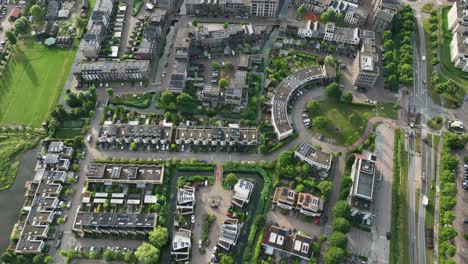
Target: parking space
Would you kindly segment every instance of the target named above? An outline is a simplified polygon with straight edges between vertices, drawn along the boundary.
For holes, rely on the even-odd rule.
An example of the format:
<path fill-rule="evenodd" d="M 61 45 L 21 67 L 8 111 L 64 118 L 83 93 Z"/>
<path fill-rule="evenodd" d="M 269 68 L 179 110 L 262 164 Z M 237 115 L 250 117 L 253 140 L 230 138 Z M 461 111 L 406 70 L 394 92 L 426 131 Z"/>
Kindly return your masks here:
<path fill-rule="evenodd" d="M 321 233 L 321 225 L 314 224 L 312 220 L 309 221 L 304 219 L 304 216 L 302 216 L 296 211 L 289 214 L 285 214 L 281 213 L 279 208 L 270 210 L 267 215 L 267 222 L 283 228 L 288 229 L 306 232 L 309 236 L 318 238 Z"/>
<path fill-rule="evenodd" d="M 232 191 L 224 189 L 218 180 L 213 186 L 198 188 L 196 195 L 196 207 L 195 211 L 196 219 L 196 223 L 193 230 L 193 240 L 191 263 L 208 263 L 213 253 L 213 249 L 216 245 L 220 232 L 220 227 L 226 217 L 227 210 L 231 206 L 231 202 L 233 195 Z M 204 217 L 207 215 L 212 215 L 216 216 L 216 219 L 211 226 L 208 238 L 209 243 L 205 244 L 205 253 L 202 255 L 198 245 L 203 233 Z M 216 208 L 212 208 L 213 200 L 218 205 Z"/>

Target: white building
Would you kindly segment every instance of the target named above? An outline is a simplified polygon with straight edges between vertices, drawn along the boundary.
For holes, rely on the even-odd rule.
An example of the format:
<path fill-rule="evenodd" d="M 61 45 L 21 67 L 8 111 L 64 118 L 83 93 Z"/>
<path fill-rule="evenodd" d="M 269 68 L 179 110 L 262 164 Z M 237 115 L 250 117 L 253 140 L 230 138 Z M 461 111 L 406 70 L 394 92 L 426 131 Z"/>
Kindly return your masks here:
<path fill-rule="evenodd" d="M 253 191 L 254 185 L 252 182 L 243 180 L 241 178 L 234 186 L 234 191 L 235 193 L 233 197 L 232 203 L 240 207 L 243 207 L 243 205 L 249 203 L 250 198 Z"/>
<path fill-rule="evenodd" d="M 223 224 L 221 226 L 221 232 L 217 245 L 228 251 L 234 246 L 236 245 L 239 234 L 241 229 L 241 225 L 239 224 L 237 219 L 235 219 L 227 218 Z"/>
<path fill-rule="evenodd" d="M 346 28 L 336 27 L 334 22 L 327 22 L 325 28 L 325 32 L 323 40 L 327 41 L 331 41 L 339 43 L 349 44 L 354 45 L 358 45 L 360 41 L 359 32 L 359 28 Z"/>
<path fill-rule="evenodd" d="M 328 153 L 325 152 L 313 147 L 307 143 L 303 143 L 295 152 L 295 156 L 299 158 L 301 160 L 305 162 L 318 169 L 327 171 L 330 170 L 332 164 L 333 156 L 332 154 Z"/>
<path fill-rule="evenodd" d="M 183 186 L 185 187 L 179 189 L 177 195 L 177 203 L 176 208 L 181 211 L 179 212 L 183 215 L 189 215 L 194 213 L 194 207 L 196 199 L 195 198 L 195 188 L 190 186 Z"/>
<path fill-rule="evenodd" d="M 171 254 L 175 256 L 175 260 L 178 261 L 187 261 L 189 260 L 191 245 L 191 231 L 189 230 L 184 229 L 180 228 L 179 231 L 175 232 L 173 237 L 171 249 Z"/>

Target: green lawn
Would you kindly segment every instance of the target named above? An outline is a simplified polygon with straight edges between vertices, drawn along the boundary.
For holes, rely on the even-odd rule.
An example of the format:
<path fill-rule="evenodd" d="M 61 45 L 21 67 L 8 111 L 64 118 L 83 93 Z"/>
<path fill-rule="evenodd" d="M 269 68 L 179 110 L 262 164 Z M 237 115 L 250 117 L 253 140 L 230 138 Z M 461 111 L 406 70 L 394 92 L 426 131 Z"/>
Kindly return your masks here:
<path fill-rule="evenodd" d="M 54 137 L 58 139 L 67 139 L 76 137 L 81 135 L 81 129 L 65 128 L 57 128 L 55 132 Z"/>
<path fill-rule="evenodd" d="M 447 15 L 450 9 L 450 5 L 442 8 L 438 10 L 438 15 L 440 31 L 439 35 L 440 39 L 441 46 L 440 59 L 440 70 L 445 79 L 452 79 L 458 83 L 462 86 L 468 91 L 468 74 L 460 69 L 455 67 L 450 58 L 450 43 L 452 38 L 452 34 L 448 29 L 448 22 Z"/>
<path fill-rule="evenodd" d="M 75 56 L 76 48 L 72 49 L 63 49 L 47 48 L 41 44 L 30 39 L 19 43 L 10 59 L 0 82 L 0 125 L 11 124 L 26 124 L 35 127 L 39 127 L 44 119 L 47 119 L 59 96 Z"/>
<path fill-rule="evenodd" d="M 360 138 L 366 128 L 368 120 L 376 114 L 375 106 L 371 105 L 357 104 L 348 104 L 337 102 L 335 100 L 326 98 L 325 100 L 319 102 L 321 107 L 322 115 L 328 119 L 328 126 L 323 131 L 311 128 L 316 132 L 330 138 L 335 139 L 338 145 L 350 145 Z M 379 103 L 379 116 L 391 118 L 396 118 L 396 113 L 393 109 L 393 103 Z"/>

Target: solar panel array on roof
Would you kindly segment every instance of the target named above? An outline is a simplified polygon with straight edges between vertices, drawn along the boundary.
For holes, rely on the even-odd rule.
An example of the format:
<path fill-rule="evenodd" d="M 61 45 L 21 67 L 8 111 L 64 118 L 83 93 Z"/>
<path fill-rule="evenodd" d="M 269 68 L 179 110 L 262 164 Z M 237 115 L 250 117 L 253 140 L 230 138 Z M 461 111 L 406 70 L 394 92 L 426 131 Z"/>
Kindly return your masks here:
<path fill-rule="evenodd" d="M 123 168 L 120 167 L 113 167 L 111 173 L 111 177 L 112 179 L 116 179 L 120 178 L 121 169 Z"/>

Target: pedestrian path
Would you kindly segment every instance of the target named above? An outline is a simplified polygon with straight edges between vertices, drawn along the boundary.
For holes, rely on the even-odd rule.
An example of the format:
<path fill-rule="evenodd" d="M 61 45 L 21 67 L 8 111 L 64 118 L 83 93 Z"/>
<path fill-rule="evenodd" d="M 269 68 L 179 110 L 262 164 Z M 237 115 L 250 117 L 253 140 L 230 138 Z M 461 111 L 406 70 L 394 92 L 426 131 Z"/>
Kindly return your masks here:
<path fill-rule="evenodd" d="M 367 124 L 366 128 L 363 135 L 354 143 L 353 144 L 348 146 L 347 148 L 348 150 L 352 150 L 364 144 L 364 143 L 373 131 L 374 125 L 375 124 L 379 122 L 388 124 L 389 125 L 393 128 L 397 128 L 396 120 L 391 119 L 377 116 L 375 116 L 371 118 Z"/>

